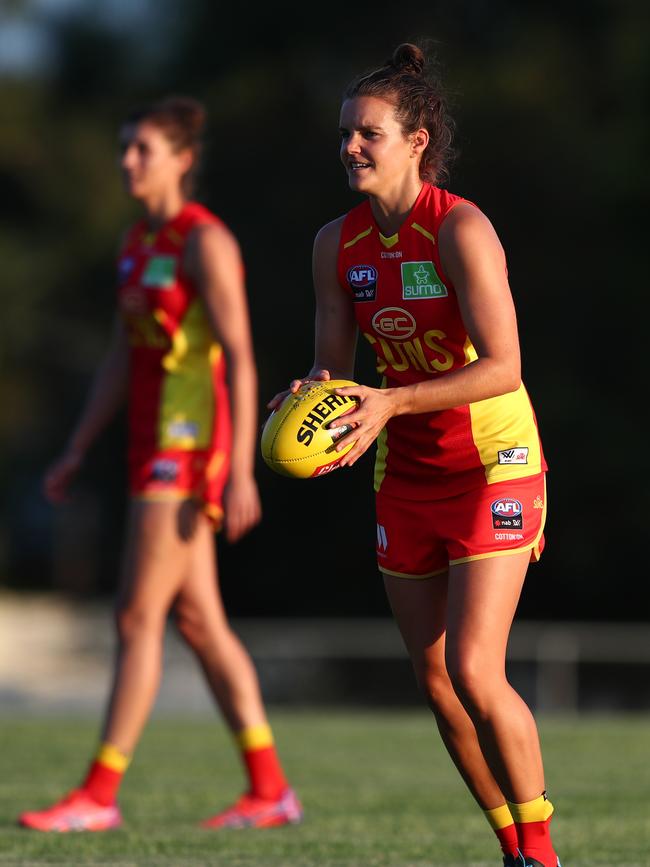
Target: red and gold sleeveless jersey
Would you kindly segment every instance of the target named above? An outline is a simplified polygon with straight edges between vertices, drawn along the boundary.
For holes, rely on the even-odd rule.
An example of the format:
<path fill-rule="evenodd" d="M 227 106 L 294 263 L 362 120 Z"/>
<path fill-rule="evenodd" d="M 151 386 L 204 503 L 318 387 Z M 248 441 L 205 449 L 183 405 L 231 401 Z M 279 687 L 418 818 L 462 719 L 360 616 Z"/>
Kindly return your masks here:
<path fill-rule="evenodd" d="M 191 202 L 186 204 L 178 215 L 153 234 L 144 222 L 136 223 L 128 233 L 118 258 L 119 308 L 126 327 L 130 348 L 129 445 L 131 452 L 144 456 L 164 451 L 202 451 L 217 448 L 229 428 L 229 407 L 225 382 L 225 368 L 222 348 L 215 340 L 202 300 L 195 286 L 183 269 L 183 258 L 186 239 L 193 228 L 200 224 L 219 223 L 219 218 L 200 204 Z"/>
<path fill-rule="evenodd" d="M 478 358 L 463 322 L 454 288 L 442 269 L 438 247 L 438 232 L 445 215 L 457 204 L 466 200 L 426 183 L 398 234 L 385 238 L 378 229 L 368 199 L 349 212 L 343 221 L 338 258 L 338 280 L 353 301 L 359 329 L 377 355 L 377 370 L 382 376 L 382 387 L 397 387 L 439 377 Z M 375 468 L 375 489 L 400 497 L 415 499 L 438 499 L 497 482 L 537 474 L 546 467 L 533 409 L 523 383 L 518 391 L 446 410 L 391 418 L 378 438 Z"/>

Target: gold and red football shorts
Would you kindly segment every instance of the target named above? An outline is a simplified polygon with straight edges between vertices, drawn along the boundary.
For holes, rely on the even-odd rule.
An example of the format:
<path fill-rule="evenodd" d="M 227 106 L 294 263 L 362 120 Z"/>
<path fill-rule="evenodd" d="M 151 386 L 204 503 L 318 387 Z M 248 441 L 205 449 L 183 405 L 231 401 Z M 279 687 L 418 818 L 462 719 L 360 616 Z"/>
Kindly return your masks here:
<path fill-rule="evenodd" d="M 149 501 L 193 499 L 202 502 L 204 511 L 218 530 L 221 526 L 223 517 L 222 496 L 228 473 L 228 453 L 220 450 L 190 450 L 170 449 L 153 452 L 131 449 L 128 458 L 129 491 L 133 498 Z"/>
<path fill-rule="evenodd" d="M 382 495 L 381 490 L 376 496 L 377 534 L 377 560 L 380 571 L 393 576 L 408 578 L 427 578 L 446 571 L 449 566 L 483 558 L 503 556 L 530 550 L 532 562 L 538 561 L 544 546 L 544 527 L 546 515 L 546 497 L 545 472 L 534 476 L 499 482 L 449 498 L 422 501 Z"/>

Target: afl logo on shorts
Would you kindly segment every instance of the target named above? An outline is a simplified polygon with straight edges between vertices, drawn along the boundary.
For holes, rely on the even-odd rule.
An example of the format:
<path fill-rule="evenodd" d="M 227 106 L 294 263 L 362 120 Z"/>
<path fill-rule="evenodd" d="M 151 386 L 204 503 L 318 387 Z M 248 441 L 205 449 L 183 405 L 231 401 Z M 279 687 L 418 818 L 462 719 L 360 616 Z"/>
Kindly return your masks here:
<path fill-rule="evenodd" d="M 374 301 L 376 297 L 377 271 L 373 266 L 365 264 L 351 266 L 347 273 L 347 280 L 353 295 L 353 300 L 361 302 L 366 301 Z"/>
<path fill-rule="evenodd" d="M 177 481 L 179 474 L 179 466 L 177 461 L 172 459 L 156 459 L 153 463 L 150 476 L 151 481 L 165 483 L 173 483 Z"/>
<path fill-rule="evenodd" d="M 523 528 L 523 508 L 521 502 L 515 498 L 503 497 L 491 503 L 492 522 L 494 528 L 498 528 L 519 529 Z"/>

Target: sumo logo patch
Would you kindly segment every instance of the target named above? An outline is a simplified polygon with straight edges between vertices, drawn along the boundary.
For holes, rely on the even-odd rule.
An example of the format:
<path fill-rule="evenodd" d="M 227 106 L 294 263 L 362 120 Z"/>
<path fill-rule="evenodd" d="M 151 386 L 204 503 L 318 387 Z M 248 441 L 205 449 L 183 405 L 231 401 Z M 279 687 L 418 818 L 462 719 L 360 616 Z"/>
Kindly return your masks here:
<path fill-rule="evenodd" d="M 347 280 L 353 295 L 353 300 L 357 302 L 375 301 L 376 297 L 377 280 L 378 276 L 377 271 L 372 265 L 364 264 L 351 266 L 347 273 Z"/>
<path fill-rule="evenodd" d="M 172 288 L 175 283 L 175 279 L 177 261 L 177 257 L 166 255 L 157 255 L 150 258 L 143 273 L 141 281 L 143 286 L 154 288 L 161 290 L 168 290 Z"/>
<path fill-rule="evenodd" d="M 402 287 L 402 298 L 406 300 L 427 299 L 446 297 L 448 293 L 447 289 L 438 274 L 432 261 L 420 261 L 418 262 L 405 262 L 401 263 Z"/>
<path fill-rule="evenodd" d="M 508 497 L 504 497 L 492 502 L 491 509 L 493 528 L 503 530 L 519 530 L 523 529 L 523 508 L 521 502 L 516 499 Z"/>
<path fill-rule="evenodd" d="M 167 459 L 158 459 L 153 462 L 151 473 L 151 480 L 166 483 L 175 483 L 179 474 L 179 466 L 177 460 Z"/>
<path fill-rule="evenodd" d="M 520 446 L 511 449 L 499 450 L 498 453 L 498 464 L 528 464 L 528 458 L 529 448 Z"/>

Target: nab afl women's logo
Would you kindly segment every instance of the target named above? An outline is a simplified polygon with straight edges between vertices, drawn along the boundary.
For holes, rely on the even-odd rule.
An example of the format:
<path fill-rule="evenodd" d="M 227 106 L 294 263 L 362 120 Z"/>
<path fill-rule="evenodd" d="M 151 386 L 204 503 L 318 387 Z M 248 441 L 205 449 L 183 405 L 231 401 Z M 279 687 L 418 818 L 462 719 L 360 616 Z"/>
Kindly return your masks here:
<path fill-rule="evenodd" d="M 373 266 L 365 264 L 351 266 L 347 273 L 347 280 L 352 291 L 354 300 L 357 301 L 374 301 L 376 296 L 377 271 Z"/>
<path fill-rule="evenodd" d="M 516 499 L 507 497 L 504 497 L 492 502 L 491 507 L 493 528 L 512 528 L 521 529 L 523 526 L 523 518 L 522 514 L 523 508 L 521 502 Z"/>

